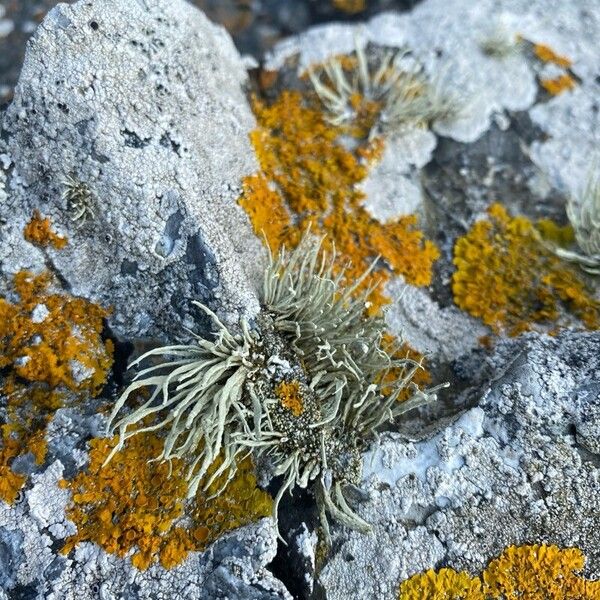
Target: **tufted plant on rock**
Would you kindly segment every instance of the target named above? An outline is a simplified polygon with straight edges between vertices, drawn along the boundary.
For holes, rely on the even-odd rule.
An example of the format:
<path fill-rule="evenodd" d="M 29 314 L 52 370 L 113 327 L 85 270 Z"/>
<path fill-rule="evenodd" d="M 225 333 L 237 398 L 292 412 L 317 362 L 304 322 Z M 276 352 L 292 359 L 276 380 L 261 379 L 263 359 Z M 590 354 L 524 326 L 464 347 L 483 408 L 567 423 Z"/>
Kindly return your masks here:
<path fill-rule="evenodd" d="M 401 357 L 383 346 L 384 323 L 381 317 L 365 317 L 365 302 L 370 290 L 356 294 L 361 278 L 345 289 L 343 271 L 334 274 L 335 254 L 326 254 L 308 233 L 291 254 L 282 249 L 275 259 L 272 255 L 264 275 L 262 309 L 253 327 L 241 320 L 239 334 L 228 330 L 206 306 L 196 304 L 211 317 L 217 329 L 214 339 L 197 338 L 193 344 L 162 347 L 144 354 L 136 363 L 158 355 L 166 361 L 143 369 L 118 400 L 110 417 L 110 430 L 118 430 L 119 442 L 112 453 L 118 452 L 128 438 L 144 431 L 165 430 L 164 446 L 157 460 L 183 459 L 188 463 L 189 495 L 193 495 L 201 483 L 206 490 L 216 478 L 225 475 L 223 489 L 234 475 L 239 461 L 251 453 L 264 460 L 270 475 L 284 478 L 273 505 L 275 519 L 279 502 L 286 490 L 313 484 L 326 537 L 328 532 L 326 513 L 347 526 L 366 532 L 371 527 L 351 509 L 344 495 L 344 487 L 359 483 L 362 451 L 377 432 L 378 427 L 435 398 L 435 389 L 423 391 L 410 381 L 421 365 L 413 360 Z M 125 403 L 140 387 L 153 389 L 147 400 L 130 414 L 123 414 Z M 408 400 L 398 401 L 409 389 L 412 393 Z M 209 469 L 219 459 L 217 470 Z M 390 372 L 398 375 L 390 382 Z"/>
<path fill-rule="evenodd" d="M 564 259 L 578 263 L 582 269 L 591 274 L 600 275 L 600 176 L 598 168 L 594 168 L 590 174 L 583 192 L 577 197 L 569 199 L 567 206 L 567 214 L 573 229 L 578 247 L 578 251 L 571 250 L 559 247 L 555 249 L 557 255 Z"/>
<path fill-rule="evenodd" d="M 324 64 L 309 68 L 308 74 L 315 91 L 329 114 L 329 121 L 336 126 L 346 123 L 363 123 L 372 138 L 381 131 L 393 130 L 408 125 L 427 126 L 433 121 L 457 116 L 461 112 L 459 98 L 447 90 L 444 81 L 445 77 L 429 78 L 418 68 L 402 68 L 399 63 L 410 55 L 407 50 L 385 52 L 378 63 L 370 64 L 364 49 L 357 41 L 354 56 L 331 57 Z"/>

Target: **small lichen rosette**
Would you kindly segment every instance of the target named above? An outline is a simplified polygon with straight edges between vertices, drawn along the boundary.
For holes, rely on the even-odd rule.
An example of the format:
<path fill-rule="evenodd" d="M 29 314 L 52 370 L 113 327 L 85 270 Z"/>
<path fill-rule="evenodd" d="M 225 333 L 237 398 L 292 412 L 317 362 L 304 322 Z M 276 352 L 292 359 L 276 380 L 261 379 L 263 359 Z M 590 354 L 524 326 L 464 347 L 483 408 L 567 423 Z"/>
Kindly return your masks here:
<path fill-rule="evenodd" d="M 396 354 L 383 344 L 384 319 L 365 316 L 365 301 L 370 289 L 357 295 L 361 279 L 344 288 L 344 272 L 335 268 L 335 256 L 321 251 L 321 246 L 308 233 L 291 254 L 282 249 L 265 270 L 261 313 L 252 327 L 242 319 L 239 332 L 231 332 L 205 305 L 197 305 L 211 317 L 217 329 L 213 339 L 197 337 L 193 344 L 158 348 L 141 357 L 135 364 L 159 355 L 165 361 L 142 370 L 118 400 L 110 417 L 111 431 L 118 431 L 119 441 L 112 453 L 118 452 L 128 438 L 143 431 L 166 431 L 160 460 L 184 459 L 188 465 L 189 495 L 193 495 L 201 484 L 205 489 L 224 474 L 223 490 L 234 475 L 240 459 L 252 453 L 266 465 L 272 477 L 283 477 L 274 505 L 274 514 L 283 493 L 297 486 L 304 488 L 313 483 L 324 529 L 328 536 L 327 513 L 345 525 L 367 532 L 371 527 L 357 515 L 345 499 L 344 488 L 358 483 L 361 470 L 361 453 L 381 425 L 436 397 L 434 389 L 422 391 L 410 381 L 421 364 Z M 153 390 L 143 404 L 127 415 L 125 402 L 142 387 Z M 219 456 L 222 460 L 216 470 L 211 468 Z M 410 389 L 410 399 L 399 402 Z M 392 382 L 388 375 L 393 372 L 396 376 Z"/>

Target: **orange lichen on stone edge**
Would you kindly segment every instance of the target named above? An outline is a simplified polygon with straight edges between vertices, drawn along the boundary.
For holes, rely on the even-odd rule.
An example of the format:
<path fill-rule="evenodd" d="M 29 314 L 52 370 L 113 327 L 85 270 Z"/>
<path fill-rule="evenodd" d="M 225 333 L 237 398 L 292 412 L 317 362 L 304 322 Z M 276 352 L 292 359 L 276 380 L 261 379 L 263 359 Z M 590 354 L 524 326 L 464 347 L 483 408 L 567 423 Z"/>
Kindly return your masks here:
<path fill-rule="evenodd" d="M 327 122 L 321 111 L 312 107 L 306 98 L 296 91 L 284 91 L 271 106 L 254 99 L 253 106 L 259 127 L 250 135 L 261 167 L 261 172 L 246 179 L 240 203 L 249 215 L 256 233 L 265 236 L 274 251 L 283 244 L 294 248 L 308 225 L 316 235 L 326 234 L 325 246 L 335 246 L 340 266 L 348 266 L 347 281 L 354 281 L 380 256 L 379 264 L 363 282 L 361 289 L 369 289 L 390 279 L 391 275 L 402 275 L 409 284 L 430 285 L 433 263 L 439 256 L 438 248 L 417 228 L 417 217 L 411 214 L 383 224 L 371 217 L 363 206 L 365 195 L 357 186 L 367 176 L 367 166 L 361 155 L 370 155 L 364 147 L 354 152 L 343 147 L 338 141 L 343 131 Z M 371 312 L 376 313 L 381 306 L 390 301 L 383 294 L 380 286 L 371 293 Z M 379 140 L 374 150 L 378 153 L 381 149 Z"/>
<path fill-rule="evenodd" d="M 560 76 L 550 79 L 541 79 L 540 84 L 548 93 L 554 96 L 561 94 L 563 92 L 574 88 L 576 84 L 575 80 L 568 74 L 561 74 Z"/>
<path fill-rule="evenodd" d="M 366 0 L 332 0 L 332 5 L 339 10 L 340 10 L 349 14 L 355 14 L 364 11 L 366 8 Z"/>
<path fill-rule="evenodd" d="M 51 246 L 57 249 L 62 249 L 68 244 L 68 239 L 55 233 L 52 229 L 51 222 L 49 217 L 43 218 L 37 209 L 32 218 L 27 224 L 24 229 L 24 238 L 31 243 L 43 247 Z"/>
<path fill-rule="evenodd" d="M 12 461 L 19 456 L 31 453 L 37 464 L 43 464 L 46 452 L 45 430 L 49 419 L 61 405 L 67 392 L 86 398 L 90 395 L 97 395 L 107 379 L 112 363 L 112 341 L 102 341 L 101 332 L 107 311 L 83 299 L 48 291 L 53 281 L 49 273 L 36 274 L 21 272 L 14 276 L 12 288 L 14 299 L 0 298 L 0 368 L 6 370 L 0 391 L 5 400 L 5 416 L 0 443 L 0 499 L 13 503 L 27 478 L 11 470 Z"/>
<path fill-rule="evenodd" d="M 31 382 L 42 382 L 53 388 L 62 385 L 73 391 L 86 390 L 95 395 L 105 382 L 112 363 L 113 342 L 102 340 L 103 319 L 108 315 L 108 311 L 84 299 L 65 294 L 48 292 L 52 277 L 48 273 L 34 274 L 22 270 L 14 276 L 13 288 L 19 299 L 15 304 L 0 298 L 0 368 L 10 367 L 16 376 Z M 77 376 L 74 371 L 81 368 L 83 375 Z"/>
<path fill-rule="evenodd" d="M 528 545 L 524 546 L 511 546 L 505 550 L 499 558 L 492 561 L 480 577 L 471 577 L 465 572 L 458 572 L 447 568 L 415 575 L 400 585 L 399 600 L 504 600 L 510 598 L 526 598 L 530 600 L 600 600 L 600 581 L 587 580 L 579 575 L 585 564 L 585 558 L 582 552 L 576 548 L 561 549 L 553 545 Z"/>
<path fill-rule="evenodd" d="M 572 65 L 572 61 L 568 58 L 558 54 L 548 46 L 543 44 L 534 44 L 534 52 L 538 59 L 539 59 L 543 62 L 552 63 L 564 68 L 568 68 Z"/>
<path fill-rule="evenodd" d="M 183 461 L 175 460 L 170 462 L 152 461 L 162 450 L 163 440 L 154 433 L 147 432 L 131 438 L 107 465 L 102 466 L 118 439 L 95 439 L 90 442 L 90 464 L 86 471 L 78 474 L 72 481 L 63 480 L 60 487 L 72 489 L 73 494 L 68 516 L 76 524 L 78 532 L 67 540 L 62 552 L 67 555 L 80 541 L 96 542 L 108 552 L 122 557 L 131 555 L 132 564 L 143 571 L 158 559 L 163 567 L 170 568 L 180 563 L 190 551 L 200 551 L 224 533 L 271 514 L 272 501 L 269 495 L 257 487 L 252 461 L 249 457 L 240 462 L 235 476 L 222 493 L 209 500 L 225 483 L 226 476 L 221 476 L 205 491 L 199 491 L 195 498 L 185 501 L 188 488 Z M 219 466 L 220 461 L 215 461 L 207 476 L 207 480 Z"/>
<path fill-rule="evenodd" d="M 468 233 L 457 241 L 454 251 L 454 263 L 456 267 L 452 282 L 454 300 L 460 308 L 479 318 L 495 332 L 513 335 L 544 326 L 551 333 L 568 323 L 581 322 L 587 329 L 597 329 L 600 323 L 600 305 L 592 296 L 577 270 L 559 259 L 539 241 L 541 234 L 534 224 L 524 217 L 511 217 L 503 206 L 494 203 L 488 210 L 489 218 L 476 222 Z"/>

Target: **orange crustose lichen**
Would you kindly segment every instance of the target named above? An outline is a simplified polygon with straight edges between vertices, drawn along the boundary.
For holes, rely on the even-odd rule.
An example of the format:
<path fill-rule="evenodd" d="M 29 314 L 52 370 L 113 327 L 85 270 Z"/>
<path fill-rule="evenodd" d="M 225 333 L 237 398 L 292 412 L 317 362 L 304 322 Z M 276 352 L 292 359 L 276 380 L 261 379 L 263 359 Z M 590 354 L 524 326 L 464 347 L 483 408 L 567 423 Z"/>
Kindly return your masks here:
<path fill-rule="evenodd" d="M 600 581 L 587 580 L 579 575 L 585 564 L 585 558 L 582 552 L 576 548 L 561 549 L 552 545 L 527 545 L 518 547 L 514 546 L 507 548 L 499 558 L 491 562 L 480 577 L 470 578 L 468 574 L 463 572 L 458 573 L 452 569 L 442 569 L 437 572 L 431 570 L 414 576 L 401 584 L 399 596 L 400 600 L 505 600 L 521 598 L 531 600 L 600 600 Z"/>
<path fill-rule="evenodd" d="M 431 569 L 421 574 L 416 575 L 401 584 L 399 600 L 485 600 L 481 590 L 482 585 L 479 578 L 471 578 L 467 572 L 457 572 L 452 569 L 443 568 L 436 572 Z"/>
<path fill-rule="evenodd" d="M 586 286 L 579 273 L 570 265 L 564 263 L 540 242 L 541 232 L 525 217 L 511 217 L 502 205 L 496 204 L 488 209 L 489 219 L 476 222 L 468 233 L 457 241 L 454 252 L 455 271 L 452 286 L 455 302 L 460 308 L 481 319 L 497 333 L 506 333 L 512 336 L 542 325 L 552 328 L 563 326 L 568 317 L 568 311 L 589 329 L 597 329 L 600 322 L 600 306 L 588 292 Z"/>
<path fill-rule="evenodd" d="M 558 54 L 548 46 L 543 44 L 534 44 L 534 52 L 538 59 L 544 62 L 548 63 L 552 63 L 564 68 L 568 68 L 572 65 L 572 61 L 568 58 Z"/>
<path fill-rule="evenodd" d="M 200 491 L 193 500 L 185 501 L 188 488 L 183 461 L 175 460 L 169 463 L 150 460 L 161 453 L 164 441 L 154 433 L 146 432 L 130 439 L 107 466 L 102 466 L 117 440 L 95 439 L 91 440 L 90 463 L 86 472 L 79 473 L 72 481 L 63 481 L 61 486 L 73 490 L 72 503 L 67 515 L 78 527 L 78 533 L 68 539 L 62 551 L 66 555 L 78 542 L 89 541 L 97 543 L 108 552 L 123 556 L 132 553 L 132 564 L 140 569 L 147 569 L 157 559 L 166 569 L 179 564 L 190 551 L 199 551 L 226 532 L 271 514 L 272 501 L 269 495 L 257 487 L 252 463 L 249 457 L 239 463 L 237 473 L 224 492 L 210 499 L 225 483 L 226 475 L 219 476 L 206 492 Z M 207 478 L 211 476 L 219 465 L 218 461 L 212 466 Z"/>
<path fill-rule="evenodd" d="M 84 299 L 48 291 L 52 278 L 47 272 L 37 275 L 27 272 L 20 272 L 15 275 L 13 287 L 19 302 L 13 303 L 0 298 L 0 367 L 10 367 L 17 376 L 30 382 L 42 382 L 53 388 L 62 385 L 73 391 L 86 390 L 93 394 L 97 393 L 106 380 L 107 373 L 112 365 L 112 341 L 102 342 L 103 319 L 108 315 L 108 311 Z M 83 375 L 76 375 L 79 369 Z"/>
<path fill-rule="evenodd" d="M 328 123 L 321 111 L 311 107 L 298 91 L 284 91 L 270 107 L 258 100 L 254 100 L 254 111 L 260 127 L 250 135 L 261 166 L 261 173 L 247 178 L 244 183 L 244 191 L 240 202 L 249 215 L 257 235 L 264 233 L 268 241 L 276 249 L 282 244 L 294 247 L 309 223 L 316 234 L 327 234 L 325 245 L 334 245 L 341 264 L 351 263 L 346 274 L 349 281 L 356 279 L 379 256 L 380 262 L 363 283 L 362 289 L 367 289 L 396 275 L 401 275 L 412 285 L 427 285 L 431 282 L 433 262 L 440 256 L 438 249 L 417 227 L 417 217 L 411 214 L 383 224 L 371 218 L 363 206 L 364 196 L 357 186 L 367 176 L 367 166 L 359 153 L 348 150 L 338 141 L 343 130 Z M 377 288 L 371 293 L 372 313 L 388 301 Z M 380 141 L 374 148 L 380 150 Z"/>
<path fill-rule="evenodd" d="M 366 9 L 366 0 L 332 0 L 332 5 L 336 8 L 344 12 L 351 14 L 355 14 L 362 11 Z"/>
<path fill-rule="evenodd" d="M 102 340 L 101 333 L 107 311 L 83 299 L 51 291 L 52 277 L 47 273 L 35 275 L 25 271 L 15 274 L 12 288 L 13 298 L 0 298 L 0 368 L 6 370 L 0 391 L 5 400 L 5 420 L 0 441 L 0 498 L 7 502 L 13 502 L 26 478 L 12 471 L 11 464 L 16 457 L 31 452 L 37 464 L 42 464 L 46 455 L 45 427 L 52 414 L 61 407 L 67 391 L 85 396 L 98 394 L 106 380 L 112 364 L 112 342 Z"/>
<path fill-rule="evenodd" d="M 67 239 L 55 233 L 52 229 L 50 218 L 43 218 L 38 210 L 36 210 L 31 220 L 24 228 L 24 236 L 27 241 L 42 247 L 51 246 L 57 249 L 63 249 L 67 244 Z"/>
<path fill-rule="evenodd" d="M 304 410 L 304 403 L 300 387 L 300 383 L 296 380 L 289 382 L 282 382 L 276 386 L 275 391 L 279 398 L 282 406 L 291 411 L 296 418 L 301 415 Z"/>
<path fill-rule="evenodd" d="M 541 86 L 550 94 L 554 96 L 558 95 L 567 90 L 573 89 L 575 86 L 575 80 L 568 74 L 561 74 L 560 76 L 550 79 L 541 79 L 540 82 Z"/>

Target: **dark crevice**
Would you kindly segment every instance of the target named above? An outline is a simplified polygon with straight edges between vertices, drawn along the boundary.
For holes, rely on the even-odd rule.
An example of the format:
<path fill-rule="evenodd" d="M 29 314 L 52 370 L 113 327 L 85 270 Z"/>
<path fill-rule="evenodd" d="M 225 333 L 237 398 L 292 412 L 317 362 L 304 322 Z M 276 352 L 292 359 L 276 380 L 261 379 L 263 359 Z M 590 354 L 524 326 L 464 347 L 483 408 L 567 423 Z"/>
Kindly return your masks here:
<path fill-rule="evenodd" d="M 310 491 L 296 487 L 292 495 L 286 492 L 279 505 L 278 518 L 278 528 L 287 545 L 278 539 L 277 553 L 274 559 L 267 567 L 286 587 L 295 600 L 314 600 L 315 596 L 307 580 L 307 576 L 312 579 L 310 560 L 300 552 L 296 539 L 299 534 L 305 531 L 304 523 L 310 532 L 314 531 L 318 522 L 318 517 L 314 497 Z M 270 490 L 273 495 L 277 493 L 278 485 L 271 483 Z"/>

